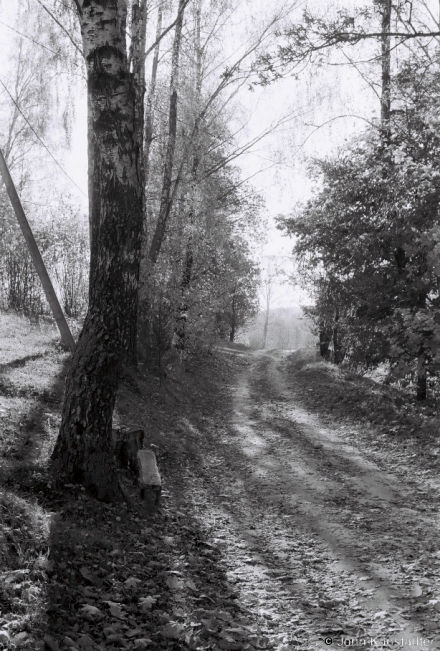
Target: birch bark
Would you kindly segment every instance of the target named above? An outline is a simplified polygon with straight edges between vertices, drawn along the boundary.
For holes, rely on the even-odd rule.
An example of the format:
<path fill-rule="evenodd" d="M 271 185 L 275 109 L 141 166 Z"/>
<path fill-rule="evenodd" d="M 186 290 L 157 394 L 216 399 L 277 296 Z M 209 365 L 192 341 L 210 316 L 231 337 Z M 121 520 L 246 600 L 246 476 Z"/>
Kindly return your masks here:
<path fill-rule="evenodd" d="M 79 15 L 88 80 L 89 136 L 93 165 L 91 169 L 90 196 L 91 250 L 89 308 L 67 379 L 60 432 L 53 454 L 55 472 L 66 481 L 83 484 L 90 493 L 103 500 L 114 501 L 121 497 L 111 443 L 112 415 L 123 362 L 129 343 L 132 323 L 136 320 L 143 211 L 143 189 L 142 166 L 135 120 L 136 98 L 133 75 L 130 71 L 126 45 L 127 0 L 74 0 Z"/>

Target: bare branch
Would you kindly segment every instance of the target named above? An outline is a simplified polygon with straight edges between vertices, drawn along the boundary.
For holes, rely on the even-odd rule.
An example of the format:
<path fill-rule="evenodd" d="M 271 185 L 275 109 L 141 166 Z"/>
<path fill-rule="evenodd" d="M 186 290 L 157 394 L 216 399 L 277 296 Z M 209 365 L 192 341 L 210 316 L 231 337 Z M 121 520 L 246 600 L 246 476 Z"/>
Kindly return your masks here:
<path fill-rule="evenodd" d="M 186 0 L 180 9 L 175 20 L 161 33 L 159 37 L 157 37 L 155 41 L 146 51 L 144 57 L 144 61 L 148 56 L 156 47 L 162 40 L 176 25 L 184 11 L 190 0 Z"/>
<path fill-rule="evenodd" d="M 75 41 L 68 31 L 62 24 L 46 6 L 40 0 L 36 0 L 38 4 L 42 7 L 53 20 L 67 36 L 77 51 L 83 56 L 85 56 L 81 48 Z M 77 0 L 74 1 L 77 7 L 79 13 L 82 14 L 81 8 Z"/>
<path fill-rule="evenodd" d="M 0 78 L 0 83 L 15 106 L 22 116 L 25 121 L 40 143 L 59 168 L 64 174 L 83 195 L 87 196 L 82 190 L 69 175 L 60 164 L 49 149 L 35 130 L 22 110 L 6 86 Z"/>
<path fill-rule="evenodd" d="M 7 24 L 0 20 L 0 24 L 4 25 L 6 27 L 20 36 L 41 47 L 45 49 L 49 52 L 55 55 L 58 53 L 53 50 L 52 50 L 42 43 L 35 40 L 29 36 L 20 32 L 11 26 Z"/>

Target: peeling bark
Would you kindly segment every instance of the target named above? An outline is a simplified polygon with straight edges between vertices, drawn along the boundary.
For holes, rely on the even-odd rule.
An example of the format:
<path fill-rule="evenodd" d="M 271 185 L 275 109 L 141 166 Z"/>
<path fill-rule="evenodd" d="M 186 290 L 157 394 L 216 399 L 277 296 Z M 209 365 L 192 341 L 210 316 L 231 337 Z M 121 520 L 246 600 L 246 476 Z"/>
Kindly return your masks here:
<path fill-rule="evenodd" d="M 88 81 L 89 141 L 93 148 L 93 172 L 90 190 L 91 250 L 89 308 L 67 379 L 60 432 L 53 455 L 55 472 L 65 481 L 84 484 L 88 491 L 99 499 L 113 501 L 121 497 L 112 450 L 112 415 L 123 362 L 130 340 L 131 324 L 136 321 L 143 207 L 143 181 L 139 147 L 136 133 L 134 80 L 129 68 L 126 46 L 126 29 L 127 7 L 124 0 L 77 0 Z"/>

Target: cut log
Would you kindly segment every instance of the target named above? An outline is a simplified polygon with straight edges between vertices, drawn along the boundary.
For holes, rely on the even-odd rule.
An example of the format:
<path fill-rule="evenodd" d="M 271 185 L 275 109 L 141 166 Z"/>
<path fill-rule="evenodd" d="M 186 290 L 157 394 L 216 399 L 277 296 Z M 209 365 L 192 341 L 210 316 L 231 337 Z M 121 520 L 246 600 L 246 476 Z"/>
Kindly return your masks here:
<path fill-rule="evenodd" d="M 114 453 L 118 463 L 119 467 L 130 471 L 136 474 L 139 474 L 138 458 L 138 451 L 143 448 L 144 440 L 144 430 L 141 429 L 129 431 L 123 428 L 112 431 L 112 435 L 114 448 Z"/>
<path fill-rule="evenodd" d="M 161 479 L 157 465 L 154 452 L 150 450 L 139 450 L 137 454 L 139 473 L 139 477 L 140 495 L 149 510 L 154 510 L 158 508 L 160 504 L 161 490 Z"/>

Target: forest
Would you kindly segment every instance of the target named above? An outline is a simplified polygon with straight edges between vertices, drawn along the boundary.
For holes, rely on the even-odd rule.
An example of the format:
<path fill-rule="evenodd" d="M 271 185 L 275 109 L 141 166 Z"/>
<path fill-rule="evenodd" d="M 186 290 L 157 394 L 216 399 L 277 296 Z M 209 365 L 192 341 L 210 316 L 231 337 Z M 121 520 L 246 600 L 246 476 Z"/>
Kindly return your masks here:
<path fill-rule="evenodd" d="M 440 366 L 440 6 L 437 0 L 281 0 L 271 3 L 233 0 L 0 0 L 0 24 L 5 44 L 0 71 L 0 351 L 0 501 L 2 524 L 0 559 L 0 648 L 67 649 L 321 649 L 381 637 L 435 647 L 440 596 L 435 513 L 438 485 L 438 409 Z M 377 575 L 395 561 L 387 549 L 396 550 L 395 589 L 404 591 L 405 576 L 411 575 L 411 588 L 400 611 L 392 589 L 380 590 Z M 426 539 L 395 541 L 403 517 L 422 532 L 426 517 Z M 419 484 L 399 482 L 390 470 L 394 461 L 408 475 L 412 462 L 420 464 Z M 337 591 L 338 580 L 357 603 Z M 290 253 L 275 250 L 281 236 Z"/>

